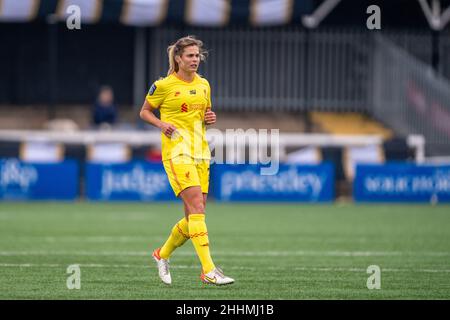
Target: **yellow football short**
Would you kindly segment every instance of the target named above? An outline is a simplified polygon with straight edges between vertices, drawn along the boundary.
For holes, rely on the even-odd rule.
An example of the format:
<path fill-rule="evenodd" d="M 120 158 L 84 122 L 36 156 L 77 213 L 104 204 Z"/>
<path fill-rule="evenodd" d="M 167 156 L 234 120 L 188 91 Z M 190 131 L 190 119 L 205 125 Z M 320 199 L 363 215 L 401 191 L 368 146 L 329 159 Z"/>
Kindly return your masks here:
<path fill-rule="evenodd" d="M 172 159 L 162 161 L 171 186 L 176 196 L 178 197 L 179 193 L 185 189 L 192 186 L 200 186 L 203 193 L 208 193 L 209 185 L 209 178 L 210 160 L 202 159 L 194 159 L 189 156 L 181 155 Z"/>

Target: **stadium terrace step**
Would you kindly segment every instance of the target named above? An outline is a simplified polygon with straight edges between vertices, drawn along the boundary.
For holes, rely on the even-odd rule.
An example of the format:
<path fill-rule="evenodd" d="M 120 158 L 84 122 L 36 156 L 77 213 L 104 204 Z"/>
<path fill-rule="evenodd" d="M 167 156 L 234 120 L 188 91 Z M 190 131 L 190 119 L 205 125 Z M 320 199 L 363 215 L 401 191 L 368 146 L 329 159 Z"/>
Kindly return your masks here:
<path fill-rule="evenodd" d="M 311 120 L 314 125 L 320 127 L 324 133 L 325 132 L 335 134 L 351 134 L 355 135 L 360 134 L 376 134 L 381 135 L 384 139 L 388 139 L 392 138 L 394 134 L 393 131 L 377 121 L 365 115 L 358 113 L 353 113 L 345 112 L 341 113 L 335 112 L 311 112 Z"/>

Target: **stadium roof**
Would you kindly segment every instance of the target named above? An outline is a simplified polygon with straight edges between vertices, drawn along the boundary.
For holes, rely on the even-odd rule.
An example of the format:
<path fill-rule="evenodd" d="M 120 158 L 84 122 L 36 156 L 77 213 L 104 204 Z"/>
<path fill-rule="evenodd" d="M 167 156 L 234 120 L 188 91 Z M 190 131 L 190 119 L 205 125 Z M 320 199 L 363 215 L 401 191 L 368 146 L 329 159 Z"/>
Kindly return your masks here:
<path fill-rule="evenodd" d="M 82 23 L 115 22 L 133 26 L 156 26 L 165 22 L 184 23 L 189 25 L 198 26 L 220 27 L 232 23 L 248 23 L 258 26 L 282 25 L 301 21 L 301 16 L 312 11 L 313 0 L 266 0 L 260 1 L 244 0 L 100 0 L 0 0 L 0 22 L 29 22 L 45 18 L 50 15 L 56 15 L 58 20 L 63 21 L 73 12 L 72 5 L 77 5 L 80 9 Z"/>
<path fill-rule="evenodd" d="M 319 26 L 322 22 L 343 23 L 365 26 L 366 10 L 369 5 L 376 4 L 381 7 L 383 18 L 383 23 L 409 27 L 426 26 L 436 30 L 443 29 L 450 20 L 450 0 L 382 0 L 374 1 L 360 0 L 356 1 L 352 0 L 19 0 L 0 0 L 0 22 L 29 22 L 46 20 L 50 17 L 55 18 L 49 20 L 64 21 L 75 12 L 74 5 L 79 7 L 81 23 L 119 23 L 130 26 L 156 26 L 166 23 L 175 23 L 193 26 L 222 27 L 233 24 L 245 24 L 258 27 L 263 26 L 279 26 L 289 24 L 296 24 L 311 28 Z"/>

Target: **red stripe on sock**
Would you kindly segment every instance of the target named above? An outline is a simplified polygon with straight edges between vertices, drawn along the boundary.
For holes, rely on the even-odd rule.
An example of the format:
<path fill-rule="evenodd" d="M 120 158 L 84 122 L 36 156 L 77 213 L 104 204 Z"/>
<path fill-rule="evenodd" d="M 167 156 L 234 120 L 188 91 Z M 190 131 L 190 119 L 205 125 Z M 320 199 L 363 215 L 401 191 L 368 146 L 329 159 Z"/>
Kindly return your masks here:
<path fill-rule="evenodd" d="M 188 234 L 185 234 L 181 228 L 180 227 L 178 223 L 176 224 L 177 228 L 177 229 L 183 236 L 184 237 L 188 239 L 190 238 Z"/>
<path fill-rule="evenodd" d="M 191 239 L 192 238 L 202 236 L 207 236 L 208 234 L 208 232 L 199 232 L 201 233 L 190 234 Z"/>

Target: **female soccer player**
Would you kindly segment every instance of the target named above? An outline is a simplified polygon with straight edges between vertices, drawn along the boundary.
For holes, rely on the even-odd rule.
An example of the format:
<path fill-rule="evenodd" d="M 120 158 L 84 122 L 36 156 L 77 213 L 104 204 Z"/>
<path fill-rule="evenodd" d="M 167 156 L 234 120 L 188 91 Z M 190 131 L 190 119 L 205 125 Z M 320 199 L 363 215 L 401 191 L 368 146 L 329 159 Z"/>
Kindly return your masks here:
<path fill-rule="evenodd" d="M 205 283 L 217 285 L 231 284 L 235 280 L 227 276 L 214 264 L 210 255 L 208 234 L 205 222 L 205 208 L 209 184 L 209 164 L 211 156 L 206 137 L 206 126 L 216 122 L 216 114 L 211 110 L 210 87 L 208 81 L 197 74 L 200 61 L 205 59 L 205 52 L 201 41 L 192 36 L 188 36 L 179 39 L 167 49 L 169 58 L 169 69 L 166 77 L 153 83 L 147 95 L 139 115 L 144 121 L 161 129 L 162 149 L 162 156 L 163 164 L 171 186 L 176 196 L 183 200 L 185 215 L 173 228 L 167 240 L 162 247 L 155 250 L 152 255 L 156 262 L 161 280 L 167 284 L 171 284 L 171 276 L 169 270 L 169 258 L 175 249 L 191 239 L 202 265 L 201 280 Z M 152 113 L 155 108 L 160 108 L 160 120 Z"/>

